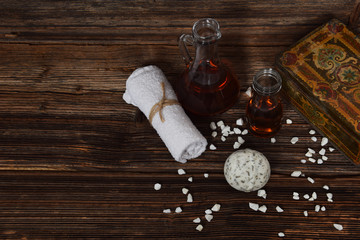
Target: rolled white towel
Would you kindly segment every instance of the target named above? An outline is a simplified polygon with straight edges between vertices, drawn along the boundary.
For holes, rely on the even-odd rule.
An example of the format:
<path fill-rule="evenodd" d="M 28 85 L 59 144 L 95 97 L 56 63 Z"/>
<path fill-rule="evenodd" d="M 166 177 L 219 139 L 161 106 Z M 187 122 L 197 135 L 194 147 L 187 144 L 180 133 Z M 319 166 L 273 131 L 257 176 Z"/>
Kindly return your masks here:
<path fill-rule="evenodd" d="M 145 115 L 148 120 L 154 106 L 161 102 L 165 91 L 165 99 L 169 101 L 169 105 L 165 105 L 160 111 L 153 111 L 152 125 L 167 147 L 169 151 L 176 161 L 184 163 L 189 159 L 195 158 L 201 155 L 205 150 L 207 145 L 207 141 L 194 125 L 184 111 L 180 104 L 176 103 L 177 99 L 176 95 L 170 84 L 167 80 L 163 72 L 156 66 L 148 66 L 135 70 L 126 81 L 126 90 L 122 98 L 129 104 L 131 104 L 139 108 Z M 163 118 L 163 122 L 161 119 L 161 114 Z M 162 88 L 162 84 L 164 85 L 164 89 Z"/>

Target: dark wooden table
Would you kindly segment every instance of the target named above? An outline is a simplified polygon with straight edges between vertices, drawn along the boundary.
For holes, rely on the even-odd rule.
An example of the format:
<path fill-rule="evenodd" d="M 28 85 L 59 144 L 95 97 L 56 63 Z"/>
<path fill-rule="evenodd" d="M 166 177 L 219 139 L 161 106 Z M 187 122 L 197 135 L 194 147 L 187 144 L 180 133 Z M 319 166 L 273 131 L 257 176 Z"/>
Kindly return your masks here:
<path fill-rule="evenodd" d="M 309 147 L 319 150 L 321 144 L 312 142 L 308 131 L 313 128 L 286 102 L 284 119 L 292 119 L 293 125 L 284 124 L 273 145 L 269 140 L 247 135 L 243 146 L 261 151 L 268 157 L 272 167 L 271 179 L 266 186 L 267 200 L 257 197 L 256 192 L 246 193 L 236 191 L 227 184 L 223 176 L 223 164 L 228 155 L 232 153 L 234 139 L 223 142 L 218 138 L 211 138 L 210 122 L 221 120 L 234 128 L 236 119 L 243 117 L 247 99 L 245 93 L 255 72 L 262 68 L 273 66 L 275 56 L 313 29 L 334 17 L 347 23 L 355 4 L 354 0 L 291 1 L 287 0 L 271 1 L 98 1 L 23 1 L 3 0 L 0 4 L 0 233 L 0 239 L 65 239 L 74 238 L 111 239 L 133 238 L 196 239 L 276 239 L 281 231 L 287 239 L 360 239 L 360 168 L 353 165 L 338 150 L 327 154 L 329 159 L 322 165 L 300 162 Z M 205 17 L 213 17 L 219 21 L 223 36 L 219 44 L 220 57 L 228 60 L 241 83 L 241 96 L 237 104 L 226 113 L 212 118 L 191 117 L 194 123 L 207 139 L 219 148 L 215 151 L 208 150 L 198 158 L 183 164 L 174 161 L 163 143 L 147 120 L 139 120 L 137 109 L 122 100 L 126 79 L 136 68 L 150 64 L 158 65 L 172 83 L 185 68 L 177 46 L 177 37 L 183 33 L 190 33 L 194 21 Z M 221 204 L 221 210 L 214 213 L 214 219 L 208 223 L 204 218 L 204 211 L 216 203 Z M 268 206 L 267 213 L 255 212 L 248 207 L 250 201 Z M 316 180 L 312 185 L 305 177 L 294 178 L 289 175 L 297 169 Z M 189 204 L 180 190 L 184 187 L 189 188 L 195 201 Z M 192 222 L 199 216 L 205 229 L 200 232 L 194 229 L 198 225 Z M 317 192 L 318 198 L 311 203 L 301 196 Z M 314 212 L 315 205 L 326 206 L 326 211 Z M 333 193 L 334 202 L 327 202 L 326 192 Z M 294 136 L 300 137 L 299 142 L 293 145 L 289 140 Z M 155 182 L 163 184 L 160 191 L 153 190 Z M 339 231 L 334 228 L 333 223 L 342 224 L 343 230 Z M 300 194 L 300 201 L 293 200 L 293 191 Z M 188 173 L 181 176 L 176 173 L 180 167 Z M 282 206 L 284 213 L 277 213 L 275 206 Z M 182 206 L 183 212 L 173 213 L 177 206 Z M 328 192 L 321 187 L 325 184 L 331 188 Z M 172 210 L 171 214 L 162 213 L 167 208 Z M 308 218 L 302 214 L 306 209 L 309 213 Z M 192 183 L 187 180 L 191 175 L 194 179 Z M 204 178 L 203 173 L 209 173 L 209 178 Z"/>

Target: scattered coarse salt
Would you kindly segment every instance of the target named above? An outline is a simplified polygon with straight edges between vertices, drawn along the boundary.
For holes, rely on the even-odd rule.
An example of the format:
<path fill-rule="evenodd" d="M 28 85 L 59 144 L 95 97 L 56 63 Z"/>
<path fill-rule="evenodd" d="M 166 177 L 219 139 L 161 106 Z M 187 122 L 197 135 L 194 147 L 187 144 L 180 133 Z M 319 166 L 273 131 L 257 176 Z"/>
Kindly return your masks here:
<path fill-rule="evenodd" d="M 260 206 L 258 210 L 264 213 L 266 213 L 267 209 L 268 208 L 264 205 L 261 206 L 261 208 Z"/>
<path fill-rule="evenodd" d="M 294 137 L 289 141 L 293 144 L 294 144 L 298 142 L 299 138 L 298 137 Z"/>
<path fill-rule="evenodd" d="M 312 197 L 315 201 L 317 198 L 317 193 L 315 192 L 312 193 Z"/>
<path fill-rule="evenodd" d="M 292 124 L 292 120 L 290 119 L 286 119 L 286 124 Z"/>
<path fill-rule="evenodd" d="M 279 232 L 278 235 L 280 237 L 285 237 L 285 234 L 283 232 Z"/>
<path fill-rule="evenodd" d="M 258 189 L 257 195 L 258 197 L 262 197 L 262 198 L 266 199 L 267 195 L 265 190 L 264 189 L 260 189 L 259 191 Z"/>
<path fill-rule="evenodd" d="M 229 132 L 223 132 L 222 135 L 224 137 L 228 137 L 229 136 Z"/>
<path fill-rule="evenodd" d="M 233 129 L 235 134 L 241 134 L 241 130 L 239 128 L 235 128 Z"/>
<path fill-rule="evenodd" d="M 205 209 L 205 214 L 207 215 L 212 214 L 212 210 L 211 209 L 207 209 L 206 211 Z"/>
<path fill-rule="evenodd" d="M 270 139 L 271 143 L 275 143 L 276 141 L 276 139 L 274 138 L 272 138 Z"/>
<path fill-rule="evenodd" d="M 195 223 L 200 223 L 201 221 L 202 220 L 198 217 L 199 218 L 196 218 L 192 221 Z"/>
<path fill-rule="evenodd" d="M 221 120 L 217 122 L 217 126 L 219 127 L 224 126 L 224 122 Z"/>
<path fill-rule="evenodd" d="M 309 201 L 314 201 L 314 199 L 312 197 L 307 200 Z"/>
<path fill-rule="evenodd" d="M 307 157 L 312 157 L 313 154 L 309 151 L 304 155 Z"/>
<path fill-rule="evenodd" d="M 313 184 L 315 182 L 314 179 L 310 178 L 312 177 L 307 177 L 307 180 L 311 183 Z"/>
<path fill-rule="evenodd" d="M 245 128 L 242 132 L 242 135 L 247 135 L 248 134 L 248 130 L 246 129 Z"/>
<path fill-rule="evenodd" d="M 328 157 L 324 155 L 323 154 L 322 159 L 323 161 L 327 161 L 328 159 Z"/>
<path fill-rule="evenodd" d="M 343 226 L 340 224 L 333 224 L 333 225 L 336 229 L 340 231 L 343 230 Z"/>
<path fill-rule="evenodd" d="M 241 145 L 239 142 L 234 142 L 233 147 L 235 149 L 239 149 Z"/>
<path fill-rule="evenodd" d="M 323 160 L 322 159 L 318 159 L 317 162 L 317 164 L 323 164 Z"/>
<path fill-rule="evenodd" d="M 335 150 L 334 148 L 330 147 L 329 146 L 329 151 L 332 152 Z"/>
<path fill-rule="evenodd" d="M 238 138 L 238 142 L 240 145 L 244 143 L 245 143 L 245 141 L 240 135 Z"/>
<path fill-rule="evenodd" d="M 300 162 L 304 164 L 307 162 L 306 159 L 301 159 Z"/>
<path fill-rule="evenodd" d="M 178 207 L 175 209 L 175 213 L 181 213 L 182 212 L 182 208 L 180 207 Z"/>
<path fill-rule="evenodd" d="M 300 198 L 299 199 L 299 194 L 296 192 L 294 192 L 293 195 L 293 199 L 295 200 L 299 200 Z"/>
<path fill-rule="evenodd" d="M 258 211 L 259 207 L 259 204 L 255 203 L 253 203 L 249 202 L 249 206 L 252 210 L 257 211 Z"/>
<path fill-rule="evenodd" d="M 314 136 L 312 138 L 311 136 L 311 140 L 314 142 L 317 142 L 317 138 Z"/>
<path fill-rule="evenodd" d="M 315 154 L 316 153 L 314 149 L 310 148 L 308 148 L 308 151 L 313 154 Z"/>
<path fill-rule="evenodd" d="M 323 137 L 321 141 L 321 146 L 325 146 L 328 142 L 328 138 L 324 137 Z"/>
<path fill-rule="evenodd" d="M 236 120 L 236 125 L 241 126 L 245 123 L 244 122 L 242 118 L 240 118 Z"/>
<path fill-rule="evenodd" d="M 303 197 L 305 198 L 303 199 L 309 199 L 311 197 L 307 194 L 306 193 Z"/>
<path fill-rule="evenodd" d="M 326 193 L 326 195 L 328 199 L 328 200 L 333 198 L 333 194 L 331 193 Z"/>
<path fill-rule="evenodd" d="M 225 142 L 226 140 L 225 136 L 221 136 L 221 141 Z"/>
<path fill-rule="evenodd" d="M 216 130 L 216 126 L 215 122 L 211 122 L 210 125 L 210 129 L 212 130 Z"/>
<path fill-rule="evenodd" d="M 154 189 L 158 191 L 159 190 L 161 189 L 161 184 L 160 183 L 156 183 L 155 185 L 154 183 Z"/>
<path fill-rule="evenodd" d="M 319 212 L 320 210 L 320 205 L 316 205 L 315 208 L 315 212 Z"/>
<path fill-rule="evenodd" d="M 190 191 L 186 188 L 182 188 L 182 193 L 185 195 Z"/>
<path fill-rule="evenodd" d="M 205 219 L 209 222 L 213 219 L 213 215 L 207 214 L 205 215 Z"/>
<path fill-rule="evenodd" d="M 203 230 L 203 227 L 200 223 L 196 228 L 196 230 L 201 231 Z"/>
<path fill-rule="evenodd" d="M 291 173 L 291 177 L 298 177 L 303 173 L 300 171 L 294 171 Z"/>
<path fill-rule="evenodd" d="M 169 209 L 165 209 L 164 208 L 163 213 L 171 213 L 171 210 Z"/>
<path fill-rule="evenodd" d="M 209 174 L 208 173 L 204 173 L 204 177 L 207 178 L 209 177 Z"/>
<path fill-rule="evenodd" d="M 276 209 L 276 211 L 280 213 L 280 212 L 284 212 L 284 210 L 279 206 L 277 206 Z"/>
<path fill-rule="evenodd" d="M 329 186 L 328 185 L 324 185 L 323 188 L 323 189 L 328 190 L 329 190 Z"/>
<path fill-rule="evenodd" d="M 322 206 L 321 209 L 321 211 L 326 211 L 326 207 L 324 206 Z"/>
<path fill-rule="evenodd" d="M 178 169 L 178 173 L 179 175 L 183 175 L 187 173 L 182 169 Z"/>
<path fill-rule="evenodd" d="M 309 134 L 314 135 L 316 133 L 315 130 L 311 130 L 310 129 Z"/>
<path fill-rule="evenodd" d="M 325 155 L 326 151 L 323 147 L 319 152 L 320 155 Z"/>
<path fill-rule="evenodd" d="M 247 96 L 251 97 L 252 95 L 252 91 L 251 87 L 249 87 L 246 92 L 245 92 Z"/>
<path fill-rule="evenodd" d="M 193 198 L 191 194 L 189 193 L 187 196 L 187 202 L 189 202 L 189 203 L 193 202 Z"/>
<path fill-rule="evenodd" d="M 308 158 L 309 161 L 313 163 L 317 162 L 316 161 L 315 159 L 310 157 L 311 158 Z"/>
<path fill-rule="evenodd" d="M 193 182 L 193 177 L 189 177 L 188 180 L 189 182 Z"/>
<path fill-rule="evenodd" d="M 215 131 L 213 131 L 211 135 L 212 135 L 213 139 L 214 138 L 217 136 L 217 132 Z"/>
<path fill-rule="evenodd" d="M 308 211 L 305 211 L 303 212 L 305 217 L 309 216 L 308 215 Z"/>
<path fill-rule="evenodd" d="M 216 150 L 216 146 L 214 144 L 210 144 L 209 149 L 212 150 Z"/>
<path fill-rule="evenodd" d="M 221 206 L 220 204 L 216 204 L 210 209 L 214 212 L 216 212 L 220 210 Z"/>

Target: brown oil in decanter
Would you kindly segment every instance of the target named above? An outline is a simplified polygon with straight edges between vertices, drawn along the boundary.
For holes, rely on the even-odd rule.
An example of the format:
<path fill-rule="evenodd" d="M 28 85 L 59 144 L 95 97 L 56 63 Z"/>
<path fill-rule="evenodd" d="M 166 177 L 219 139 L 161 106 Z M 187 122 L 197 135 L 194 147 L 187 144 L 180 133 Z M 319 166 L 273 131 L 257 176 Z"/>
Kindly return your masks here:
<path fill-rule="evenodd" d="M 195 70 L 189 71 L 189 68 L 185 70 L 181 76 L 181 78 L 176 84 L 176 91 L 179 102 L 181 103 L 185 110 L 197 115 L 204 116 L 212 116 L 224 112 L 233 106 L 236 102 L 239 96 L 239 85 L 236 79 L 225 65 L 218 66 L 211 61 L 200 61 L 199 65 Z"/>

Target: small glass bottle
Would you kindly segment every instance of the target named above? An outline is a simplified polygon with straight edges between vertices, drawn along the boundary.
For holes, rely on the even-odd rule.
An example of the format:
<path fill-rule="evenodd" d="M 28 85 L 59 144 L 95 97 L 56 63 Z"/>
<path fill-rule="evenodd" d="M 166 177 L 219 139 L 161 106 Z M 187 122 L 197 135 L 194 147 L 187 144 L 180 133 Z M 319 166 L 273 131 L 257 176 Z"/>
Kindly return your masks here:
<path fill-rule="evenodd" d="M 246 108 L 246 112 L 249 128 L 249 129 L 254 135 L 262 137 L 272 137 L 280 130 L 283 113 L 283 108 L 280 95 L 280 91 L 282 86 L 282 81 L 281 77 L 278 72 L 270 68 L 268 69 L 264 69 L 258 72 L 254 77 L 252 85 L 252 96 L 248 103 Z"/>

